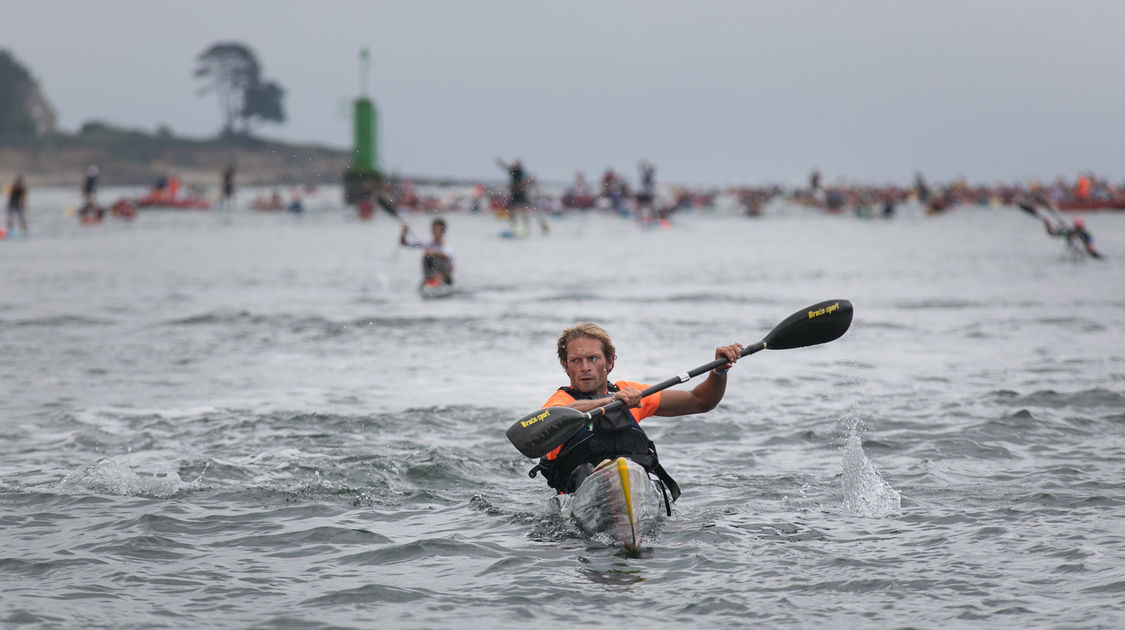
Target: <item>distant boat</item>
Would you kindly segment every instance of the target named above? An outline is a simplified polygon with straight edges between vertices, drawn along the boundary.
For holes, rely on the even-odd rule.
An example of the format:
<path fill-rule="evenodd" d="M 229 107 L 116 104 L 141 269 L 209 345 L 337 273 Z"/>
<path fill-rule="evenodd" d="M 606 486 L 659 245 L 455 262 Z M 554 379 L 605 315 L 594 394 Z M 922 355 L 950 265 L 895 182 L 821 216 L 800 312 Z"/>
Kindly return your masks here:
<path fill-rule="evenodd" d="M 96 225 L 101 223 L 105 215 L 105 208 L 91 203 L 82 207 L 77 213 L 81 225 Z"/>
<path fill-rule="evenodd" d="M 210 201 L 206 199 L 198 197 L 171 197 L 164 195 L 147 195 L 131 201 L 137 208 L 159 208 L 182 209 L 210 209 L 211 205 Z"/>
<path fill-rule="evenodd" d="M 111 212 L 116 216 L 127 219 L 131 219 L 136 216 L 137 212 L 136 206 L 132 203 L 124 199 L 120 199 L 111 206 Z"/>
<path fill-rule="evenodd" d="M 1087 211 L 1110 210 L 1125 210 L 1125 196 L 1118 196 L 1108 199 L 1087 199 L 1083 200 L 1075 199 L 1060 200 L 1056 204 L 1059 210 L 1068 211 Z"/>

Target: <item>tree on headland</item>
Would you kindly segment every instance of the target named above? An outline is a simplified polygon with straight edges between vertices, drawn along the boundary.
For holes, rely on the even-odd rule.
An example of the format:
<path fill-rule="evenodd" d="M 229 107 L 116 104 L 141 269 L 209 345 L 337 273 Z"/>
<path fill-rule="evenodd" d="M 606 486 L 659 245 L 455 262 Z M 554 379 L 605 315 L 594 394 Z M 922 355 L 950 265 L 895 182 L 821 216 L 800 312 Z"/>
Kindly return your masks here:
<path fill-rule="evenodd" d="M 245 94 L 245 103 L 240 116 L 248 122 L 249 117 L 257 117 L 264 121 L 282 123 L 286 120 L 282 105 L 284 90 L 276 82 L 268 81 L 259 84 L 248 89 Z"/>
<path fill-rule="evenodd" d="M 198 56 L 194 76 L 206 82 L 199 92 L 200 95 L 212 92 L 217 93 L 224 122 L 222 131 L 224 135 L 236 135 L 236 121 L 241 121 L 241 134 L 249 135 L 251 124 L 256 118 L 264 121 L 281 123 L 286 120 L 282 104 L 284 89 L 275 82 L 261 80 L 261 67 L 253 51 L 243 44 L 233 42 L 215 43 Z"/>
<path fill-rule="evenodd" d="M 54 133 L 55 113 L 41 92 L 38 85 L 28 70 L 6 50 L 0 50 L 0 141 L 15 142 L 32 139 L 41 134 Z"/>

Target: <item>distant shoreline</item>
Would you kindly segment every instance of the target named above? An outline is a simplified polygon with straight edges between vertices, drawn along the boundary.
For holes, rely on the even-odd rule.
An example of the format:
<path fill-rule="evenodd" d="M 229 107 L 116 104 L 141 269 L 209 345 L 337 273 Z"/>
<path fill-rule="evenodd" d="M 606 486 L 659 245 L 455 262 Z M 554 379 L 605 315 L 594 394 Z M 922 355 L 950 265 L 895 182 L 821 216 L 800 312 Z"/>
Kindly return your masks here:
<path fill-rule="evenodd" d="M 339 183 L 350 160 L 350 152 L 315 146 L 297 146 L 269 143 L 258 146 L 237 146 L 221 142 L 125 144 L 89 143 L 66 138 L 51 138 L 25 146 L 0 146 L 0 182 L 8 183 L 21 175 L 29 186 L 80 186 L 89 165 L 98 165 L 100 185 L 150 185 L 159 177 L 177 176 L 184 184 L 213 185 L 219 183 L 223 169 L 233 165 L 236 170 L 236 182 L 240 185 L 293 185 Z"/>
<path fill-rule="evenodd" d="M 100 186 L 150 186 L 160 177 L 177 176 L 183 184 L 190 186 L 219 186 L 224 168 L 235 165 L 237 186 L 289 186 L 341 184 L 345 170 L 351 162 L 351 152 L 313 145 L 290 145 L 264 142 L 261 147 L 232 147 L 218 142 L 140 151 L 122 151 L 111 148 L 45 141 L 32 146 L 0 146 L 0 186 L 5 186 L 21 175 L 29 187 L 80 187 L 90 165 L 98 165 Z M 491 182 L 454 177 L 398 175 L 417 184 L 470 185 Z"/>

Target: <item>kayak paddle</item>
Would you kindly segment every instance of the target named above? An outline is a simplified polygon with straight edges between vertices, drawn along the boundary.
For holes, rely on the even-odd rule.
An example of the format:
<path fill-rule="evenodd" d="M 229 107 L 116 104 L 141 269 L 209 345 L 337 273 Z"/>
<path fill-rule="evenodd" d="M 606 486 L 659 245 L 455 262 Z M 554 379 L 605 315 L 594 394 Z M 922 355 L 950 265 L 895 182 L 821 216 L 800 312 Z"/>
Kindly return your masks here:
<path fill-rule="evenodd" d="M 847 299 L 820 302 L 794 313 L 778 324 L 760 341 L 743 349 L 741 356 L 745 357 L 765 349 L 778 350 L 812 346 L 832 341 L 843 335 L 850 326 L 854 309 Z M 549 407 L 532 412 L 511 425 L 506 433 L 507 438 L 521 453 L 530 458 L 541 457 L 563 443 L 591 421 L 623 406 L 623 402 L 616 400 L 604 406 L 584 413 L 569 407 Z M 729 363 L 726 359 L 715 360 L 651 386 L 640 392 L 643 398 Z"/>
<path fill-rule="evenodd" d="M 1050 214 L 1056 221 L 1064 227 L 1068 225 L 1067 221 L 1060 213 L 1058 209 L 1052 201 L 1045 195 L 1041 193 L 1036 193 L 1035 198 Z"/>
<path fill-rule="evenodd" d="M 379 194 L 377 198 L 378 205 L 395 218 L 401 223 L 405 224 L 405 220 L 399 215 L 395 206 L 386 196 Z"/>
<path fill-rule="evenodd" d="M 382 209 L 391 215 L 403 225 L 406 227 L 407 231 L 415 240 L 419 240 L 407 223 L 399 214 L 395 206 L 385 195 L 380 194 L 376 196 L 378 204 Z"/>

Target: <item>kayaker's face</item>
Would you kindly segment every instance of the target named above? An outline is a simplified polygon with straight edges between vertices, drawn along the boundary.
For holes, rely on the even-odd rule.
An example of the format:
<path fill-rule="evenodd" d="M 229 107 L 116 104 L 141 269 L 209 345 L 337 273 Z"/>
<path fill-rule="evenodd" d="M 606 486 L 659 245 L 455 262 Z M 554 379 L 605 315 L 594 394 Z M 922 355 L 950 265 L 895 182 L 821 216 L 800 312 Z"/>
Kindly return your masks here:
<path fill-rule="evenodd" d="M 590 337 L 578 337 L 567 343 L 567 360 L 565 368 L 572 387 L 580 392 L 597 394 L 607 392 L 607 383 L 608 375 L 613 367 L 613 360 L 606 357 L 600 341 Z"/>

